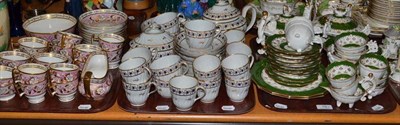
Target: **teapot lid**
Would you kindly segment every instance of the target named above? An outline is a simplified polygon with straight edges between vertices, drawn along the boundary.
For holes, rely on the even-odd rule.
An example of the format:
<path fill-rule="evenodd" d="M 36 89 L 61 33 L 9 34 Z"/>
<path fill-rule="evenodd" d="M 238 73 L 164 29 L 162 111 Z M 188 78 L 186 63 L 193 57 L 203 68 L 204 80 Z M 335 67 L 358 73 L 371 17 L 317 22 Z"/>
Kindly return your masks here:
<path fill-rule="evenodd" d="M 236 8 L 231 5 L 228 1 L 229 0 L 218 0 L 216 4 L 212 7 L 206 10 L 204 14 L 203 13 L 204 18 L 206 18 L 212 20 L 225 20 L 235 18 L 239 16 L 241 12 Z"/>
<path fill-rule="evenodd" d="M 147 45 L 152 46 L 157 45 L 161 45 L 169 43 L 173 41 L 173 37 L 169 34 L 160 28 L 160 25 L 156 24 L 153 24 L 143 32 L 139 37 L 135 39 L 135 42 L 143 45 Z"/>

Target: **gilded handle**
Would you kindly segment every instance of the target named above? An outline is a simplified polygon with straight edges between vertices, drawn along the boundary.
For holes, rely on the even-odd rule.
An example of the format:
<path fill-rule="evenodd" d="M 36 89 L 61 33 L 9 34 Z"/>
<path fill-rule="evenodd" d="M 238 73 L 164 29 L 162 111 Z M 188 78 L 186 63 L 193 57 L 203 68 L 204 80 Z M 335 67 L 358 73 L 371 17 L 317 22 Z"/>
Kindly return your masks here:
<path fill-rule="evenodd" d="M 90 89 L 91 78 L 93 74 L 91 71 L 88 71 L 84 74 L 83 81 L 85 93 L 85 96 L 89 98 L 90 99 L 92 99 L 92 97 Z"/>

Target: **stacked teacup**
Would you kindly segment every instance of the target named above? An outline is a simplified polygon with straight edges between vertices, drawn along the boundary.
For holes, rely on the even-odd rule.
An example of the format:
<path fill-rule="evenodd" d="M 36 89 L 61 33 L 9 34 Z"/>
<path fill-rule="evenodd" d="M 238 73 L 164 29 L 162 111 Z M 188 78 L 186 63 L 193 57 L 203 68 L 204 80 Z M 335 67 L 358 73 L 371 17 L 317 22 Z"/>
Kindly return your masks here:
<path fill-rule="evenodd" d="M 231 101 L 236 102 L 242 102 L 248 94 L 249 89 L 251 84 L 251 78 L 250 69 L 252 66 L 254 61 L 254 57 L 251 55 L 237 54 L 233 54 L 225 58 L 222 62 L 222 67 L 225 77 L 225 82 L 226 90 L 227 94 Z"/>
<path fill-rule="evenodd" d="M 211 55 L 204 55 L 195 59 L 193 63 L 194 73 L 194 74 L 197 79 L 199 83 L 199 86 L 201 86 L 205 89 L 205 93 L 201 91 L 201 95 L 206 95 L 200 100 L 204 103 L 213 103 L 218 95 L 222 79 L 221 64 L 221 62 L 219 58 L 215 56 Z"/>
<path fill-rule="evenodd" d="M 122 77 L 123 79 L 123 85 L 125 90 L 126 96 L 130 103 L 134 106 L 143 106 L 145 103 L 150 94 L 154 93 L 157 90 L 154 90 L 150 92 L 151 85 L 155 85 L 151 82 L 152 73 L 150 69 L 146 66 L 148 65 L 145 58 L 139 57 L 135 57 L 137 58 L 131 58 L 126 60 L 119 65 L 119 69 Z"/>
<path fill-rule="evenodd" d="M 118 68 L 121 58 L 121 56 L 123 44 L 125 40 L 122 36 L 116 34 L 108 33 L 103 33 L 98 35 L 98 41 L 100 46 L 107 54 L 109 65 L 109 69 L 114 69 Z"/>
<path fill-rule="evenodd" d="M 367 44 L 367 40 L 368 36 L 363 33 L 359 32 L 351 32 L 347 33 L 343 33 L 335 37 L 334 50 L 333 54 L 331 51 L 330 56 L 332 56 L 337 59 L 331 59 L 331 63 L 332 62 L 340 60 L 346 60 L 354 63 L 357 62 L 360 57 L 367 52 L 366 46 Z"/>
<path fill-rule="evenodd" d="M 185 23 L 183 30 L 177 37 L 177 41 L 175 44 L 175 53 L 182 57 L 188 64 L 189 68 L 188 75 L 194 76 L 193 69 L 193 61 L 198 57 L 205 54 L 212 55 L 222 58 L 223 57 L 226 44 L 226 38 L 224 34 L 220 34 L 220 32 L 214 23 L 209 21 L 203 20 L 192 20 Z"/>
<path fill-rule="evenodd" d="M 68 63 L 71 63 L 73 60 L 72 55 L 73 57 L 72 51 L 75 46 L 81 43 L 83 38 L 81 36 L 66 32 L 57 32 L 56 35 L 56 39 L 52 41 L 52 51 L 64 55 L 68 58 Z"/>
<path fill-rule="evenodd" d="M 389 65 L 388 60 L 381 55 L 374 53 L 369 53 L 362 55 L 358 62 L 359 66 L 358 64 L 359 75 L 363 77 L 364 76 L 368 76 L 368 74 L 373 74 L 374 79 L 377 81 L 376 86 L 377 87 L 368 94 L 372 96 L 373 97 L 379 95 L 383 93 L 387 85 L 386 83 L 389 73 L 389 69 L 390 69 Z"/>

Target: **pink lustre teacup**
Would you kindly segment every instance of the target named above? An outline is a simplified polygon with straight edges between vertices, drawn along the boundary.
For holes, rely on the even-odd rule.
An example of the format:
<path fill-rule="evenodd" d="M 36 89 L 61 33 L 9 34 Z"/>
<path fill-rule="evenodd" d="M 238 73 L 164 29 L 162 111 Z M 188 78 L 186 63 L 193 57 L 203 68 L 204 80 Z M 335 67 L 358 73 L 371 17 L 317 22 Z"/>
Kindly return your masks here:
<path fill-rule="evenodd" d="M 8 66 L 13 68 L 17 68 L 18 66 L 22 64 L 29 63 L 31 60 L 31 56 L 28 54 L 23 52 L 17 51 L 2 51 L 4 52 L 0 52 L 0 64 L 3 65 Z"/>
<path fill-rule="evenodd" d="M 74 64 L 64 63 L 54 63 L 49 66 L 50 68 L 50 75 L 51 83 L 50 87 L 53 92 L 52 93 L 52 94 L 56 94 L 61 102 L 67 102 L 72 101 L 75 97 L 75 95 L 79 81 L 79 68 L 78 66 Z"/>
<path fill-rule="evenodd" d="M 18 90 L 20 89 L 23 91 L 19 92 L 20 96 L 24 95 L 28 98 L 28 102 L 34 104 L 40 103 L 44 101 L 45 100 L 46 88 L 48 84 L 48 77 L 47 73 L 48 69 L 46 66 L 40 64 L 32 63 L 27 63 L 21 65 L 17 68 L 19 72 L 15 82 Z"/>
<path fill-rule="evenodd" d="M 13 83 L 14 85 L 13 73 L 14 69 L 10 67 L 2 65 L 0 65 L 0 101 L 6 101 L 10 100 L 15 97 L 15 89 Z"/>
<path fill-rule="evenodd" d="M 90 54 L 97 51 L 102 51 L 101 47 L 97 45 L 87 44 L 78 44 L 80 45 L 76 45 L 73 50 L 73 59 L 74 57 L 73 63 L 79 66 L 80 68 L 80 70 L 82 70 Z"/>
<path fill-rule="evenodd" d="M 30 54 L 32 56 L 36 54 L 41 53 L 48 52 L 48 42 L 46 40 L 35 37 L 25 37 L 18 40 L 19 45 L 19 49 L 23 52 Z"/>
<path fill-rule="evenodd" d="M 98 35 L 98 41 L 102 49 L 107 52 L 108 59 L 109 63 L 109 67 L 110 69 L 114 69 L 118 68 L 118 66 L 121 60 L 121 56 L 123 44 L 125 40 L 122 36 L 116 34 L 108 33 L 103 33 Z"/>
<path fill-rule="evenodd" d="M 83 38 L 82 37 L 71 33 L 65 32 L 57 32 L 56 35 L 56 39 L 52 41 L 52 51 L 64 55 L 68 58 L 68 62 L 71 63 L 72 61 L 72 55 L 73 57 L 72 51 L 75 46 L 81 43 Z"/>
<path fill-rule="evenodd" d="M 39 53 L 35 55 L 34 56 L 34 62 L 40 64 L 41 64 L 48 67 L 50 64 L 57 63 L 62 63 L 67 62 L 68 58 L 63 55 L 51 52 L 49 53 Z"/>

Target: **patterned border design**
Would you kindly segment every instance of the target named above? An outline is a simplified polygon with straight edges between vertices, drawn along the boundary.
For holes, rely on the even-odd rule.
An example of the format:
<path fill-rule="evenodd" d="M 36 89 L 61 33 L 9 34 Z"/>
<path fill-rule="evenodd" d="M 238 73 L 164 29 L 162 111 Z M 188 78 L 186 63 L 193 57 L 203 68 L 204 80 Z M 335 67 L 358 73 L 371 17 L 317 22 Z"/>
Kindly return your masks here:
<path fill-rule="evenodd" d="M 150 87 L 151 83 L 150 85 L 147 81 L 146 83 L 136 84 L 128 84 L 124 83 L 124 88 L 125 90 L 136 91 L 141 91 L 145 90 Z"/>
<path fill-rule="evenodd" d="M 225 85 L 228 86 L 234 87 L 237 88 L 242 88 L 249 87 L 251 85 L 251 81 L 250 77 L 249 79 L 239 81 L 231 80 L 227 78 L 225 80 Z"/>
<path fill-rule="evenodd" d="M 241 75 L 247 72 L 249 72 L 250 68 L 249 63 L 246 64 L 246 65 L 237 69 L 231 69 L 223 68 L 223 71 L 226 75 L 231 76 L 236 76 Z"/>
<path fill-rule="evenodd" d="M 160 69 L 156 70 L 151 70 L 153 71 L 153 75 L 156 77 L 168 75 L 177 71 L 183 66 L 180 65 L 182 65 L 181 61 L 180 63 L 177 63 L 172 65 L 167 68 Z"/>
<path fill-rule="evenodd" d="M 171 93 L 179 96 L 190 96 L 194 94 L 196 94 L 196 87 L 188 88 L 176 88 L 172 86 L 170 87 L 171 89 Z"/>
<path fill-rule="evenodd" d="M 220 77 L 217 78 L 211 81 L 207 82 L 201 80 L 197 80 L 199 81 L 199 86 L 201 86 L 205 88 L 205 89 L 209 89 L 219 87 L 222 81 L 222 78 Z"/>

